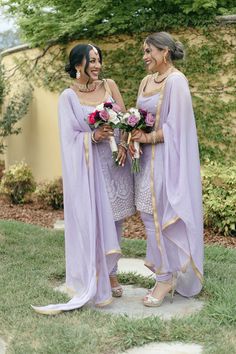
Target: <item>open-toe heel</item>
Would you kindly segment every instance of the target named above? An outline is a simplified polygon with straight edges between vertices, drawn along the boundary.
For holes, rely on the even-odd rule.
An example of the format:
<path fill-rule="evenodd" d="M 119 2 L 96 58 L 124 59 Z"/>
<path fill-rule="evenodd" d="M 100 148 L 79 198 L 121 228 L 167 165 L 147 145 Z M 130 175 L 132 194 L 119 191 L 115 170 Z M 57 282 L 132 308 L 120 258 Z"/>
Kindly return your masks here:
<path fill-rule="evenodd" d="M 173 303 L 173 297 L 175 292 L 176 286 L 176 276 L 177 275 L 173 274 L 171 279 L 162 283 L 170 285 L 170 289 L 169 289 L 159 298 L 154 297 L 153 294 L 154 290 L 158 284 L 157 282 L 155 286 L 152 290 L 152 292 L 147 294 L 143 300 L 143 304 L 148 307 L 160 307 L 167 294 L 171 293 L 171 298 L 170 302 Z M 160 281 L 159 283 L 161 283 Z"/>

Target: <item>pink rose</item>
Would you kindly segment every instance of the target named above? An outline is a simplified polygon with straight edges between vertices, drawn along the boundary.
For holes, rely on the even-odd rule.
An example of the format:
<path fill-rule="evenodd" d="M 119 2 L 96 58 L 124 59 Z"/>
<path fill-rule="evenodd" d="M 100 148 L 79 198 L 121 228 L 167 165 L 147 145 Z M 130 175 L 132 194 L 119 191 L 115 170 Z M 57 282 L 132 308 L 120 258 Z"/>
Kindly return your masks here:
<path fill-rule="evenodd" d="M 134 115 L 130 115 L 128 118 L 127 122 L 129 123 L 127 124 L 133 127 L 138 123 L 139 119 Z"/>
<path fill-rule="evenodd" d="M 145 118 L 145 122 L 147 126 L 153 127 L 155 122 L 155 118 L 154 117 L 151 113 L 147 113 L 146 117 Z"/>
<path fill-rule="evenodd" d="M 109 117 L 109 115 L 107 111 L 105 110 L 103 110 L 99 112 L 99 116 L 100 116 L 102 120 L 107 121 L 108 121 Z"/>

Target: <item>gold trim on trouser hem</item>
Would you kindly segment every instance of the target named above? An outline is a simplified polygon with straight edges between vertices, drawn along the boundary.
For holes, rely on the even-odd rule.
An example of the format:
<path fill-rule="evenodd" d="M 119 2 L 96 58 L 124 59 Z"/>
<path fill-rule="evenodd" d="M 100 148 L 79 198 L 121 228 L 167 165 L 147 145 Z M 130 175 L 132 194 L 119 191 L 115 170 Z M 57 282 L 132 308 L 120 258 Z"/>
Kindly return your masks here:
<path fill-rule="evenodd" d="M 108 251 L 105 255 L 107 255 L 105 256 L 117 253 L 118 254 L 122 254 L 121 250 L 114 250 L 116 249 Z"/>
<path fill-rule="evenodd" d="M 103 307 L 110 304 L 111 302 L 112 304 L 113 298 L 112 297 L 107 300 L 103 302 L 99 303 L 96 304 L 97 307 Z"/>
<path fill-rule="evenodd" d="M 162 231 L 168 227 L 173 224 L 181 218 L 178 216 L 177 216 L 173 218 L 164 224 L 162 228 Z"/>
<path fill-rule="evenodd" d="M 144 265 L 144 266 L 148 267 L 152 267 L 155 266 L 153 263 L 147 262 L 145 260 Z"/>
<path fill-rule="evenodd" d="M 84 132 L 84 141 L 85 157 L 87 166 L 89 166 L 89 137 L 90 133 L 86 132 L 85 134 Z"/>
<path fill-rule="evenodd" d="M 144 266 L 145 266 L 154 273 L 156 274 L 155 268 L 155 264 L 150 263 L 146 262 L 145 261 Z"/>

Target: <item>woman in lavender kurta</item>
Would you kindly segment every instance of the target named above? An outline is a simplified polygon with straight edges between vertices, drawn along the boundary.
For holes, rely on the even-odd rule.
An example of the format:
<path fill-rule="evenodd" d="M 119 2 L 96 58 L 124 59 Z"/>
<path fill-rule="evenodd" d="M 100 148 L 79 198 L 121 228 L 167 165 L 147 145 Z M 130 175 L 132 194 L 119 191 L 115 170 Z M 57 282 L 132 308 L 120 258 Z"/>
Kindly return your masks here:
<path fill-rule="evenodd" d="M 114 134 L 111 128 L 106 125 L 99 128 L 92 132 L 86 121 L 88 114 L 95 110 L 95 106 L 103 102 L 115 100 L 121 108 L 125 109 L 123 101 L 115 82 L 111 80 L 99 80 L 98 76 L 101 70 L 102 56 L 99 47 L 89 45 L 78 45 L 71 50 L 69 58 L 70 63 L 66 66 L 66 70 L 72 78 L 77 78 L 72 88 L 67 89 L 60 95 L 59 104 L 59 119 L 62 157 L 64 200 L 65 231 L 66 271 L 66 286 L 69 292 L 73 294 L 72 299 L 67 303 L 34 308 L 37 312 L 45 314 L 53 314 L 81 307 L 91 300 L 97 305 L 102 306 L 111 303 L 111 295 L 122 296 L 122 290 L 117 281 L 116 275 L 117 263 L 121 253 L 119 243 L 121 232 L 122 219 L 134 213 L 133 190 L 129 164 L 125 164 L 126 152 L 125 145 L 120 143 L 118 153 L 118 160 L 121 166 L 117 168 L 112 159 L 112 154 L 109 143 L 109 137 Z"/>
<path fill-rule="evenodd" d="M 139 130 L 132 132 L 132 140 L 142 143 L 141 172 L 135 176 L 135 201 L 137 209 L 141 212 L 141 216 L 145 226 L 147 237 L 146 265 L 156 274 L 156 285 L 144 299 L 144 306 L 160 306 L 165 297 L 170 291 L 173 295 L 175 288 L 181 295 L 189 297 L 199 293 L 202 287 L 203 269 L 203 234 L 202 201 L 199 155 L 195 123 L 190 93 L 186 77 L 173 66 L 173 59 L 182 59 L 184 54 L 182 43 L 174 41 L 168 33 L 160 32 L 147 37 L 144 43 L 144 60 L 148 68 L 153 74 L 145 77 L 141 83 L 137 103 L 138 108 L 145 109 L 156 116 L 155 129 L 149 135 Z M 134 155 L 134 149 L 131 144 L 130 151 Z"/>

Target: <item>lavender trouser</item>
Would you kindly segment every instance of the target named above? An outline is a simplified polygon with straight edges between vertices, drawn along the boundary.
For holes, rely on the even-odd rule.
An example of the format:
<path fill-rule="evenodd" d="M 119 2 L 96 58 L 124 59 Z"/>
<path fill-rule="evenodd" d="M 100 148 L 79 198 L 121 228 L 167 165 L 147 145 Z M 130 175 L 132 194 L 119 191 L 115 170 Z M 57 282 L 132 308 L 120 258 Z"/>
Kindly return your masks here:
<path fill-rule="evenodd" d="M 152 214 L 144 213 L 146 212 L 141 212 L 141 218 L 144 224 L 147 238 L 148 240 L 149 246 L 150 244 L 152 248 L 157 248 L 156 245 L 157 245 L 156 238 L 155 226 L 154 222 L 154 218 Z M 156 276 L 156 280 L 160 282 L 162 281 L 166 281 L 170 279 L 171 279 L 172 275 L 171 271 L 166 273 L 159 274 Z M 159 251 L 156 249 L 151 249 L 152 253 L 155 253 L 155 257 L 151 256 L 158 261 Z"/>
<path fill-rule="evenodd" d="M 120 244 L 121 240 L 122 232 L 122 226 L 124 219 L 120 219 L 122 220 L 115 221 L 116 230 L 117 232 L 117 236 L 119 244 Z M 110 276 L 115 276 L 117 272 L 118 266 L 118 264 L 116 264 L 112 271 L 111 270 Z"/>

